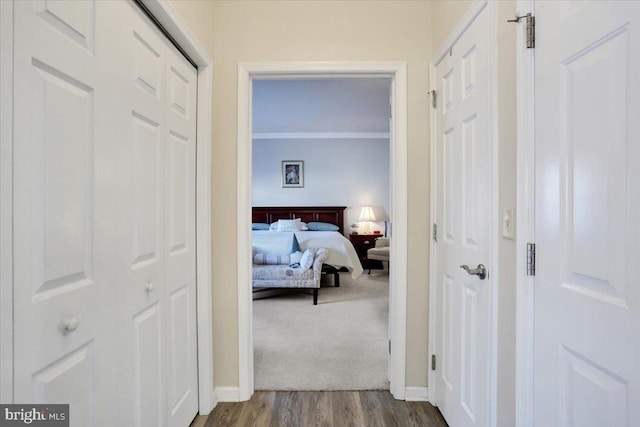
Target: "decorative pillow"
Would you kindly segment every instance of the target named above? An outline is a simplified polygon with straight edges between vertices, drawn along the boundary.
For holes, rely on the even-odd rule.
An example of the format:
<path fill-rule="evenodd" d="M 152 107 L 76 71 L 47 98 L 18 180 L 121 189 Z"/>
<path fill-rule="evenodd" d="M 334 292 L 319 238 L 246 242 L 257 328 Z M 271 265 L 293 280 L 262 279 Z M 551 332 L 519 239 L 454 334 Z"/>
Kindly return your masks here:
<path fill-rule="evenodd" d="M 270 226 L 269 224 L 265 223 L 252 223 L 252 230 L 269 230 Z"/>
<path fill-rule="evenodd" d="M 315 249 L 310 247 L 303 254 L 300 260 L 300 267 L 303 273 L 310 269 L 313 264 L 315 256 Z"/>
<path fill-rule="evenodd" d="M 289 252 L 293 253 L 301 251 L 301 249 L 295 233 L 294 233 L 293 237 L 291 251 Z"/>
<path fill-rule="evenodd" d="M 287 265 L 291 263 L 291 255 L 279 255 L 271 254 L 257 253 L 254 257 L 253 263 L 259 265 Z"/>
<path fill-rule="evenodd" d="M 289 260 L 291 264 L 299 264 L 301 260 L 303 253 L 304 252 L 298 251 L 295 252 L 290 254 L 289 256 Z"/>
<path fill-rule="evenodd" d="M 308 229 L 307 224 L 303 222 L 299 219 L 293 220 L 279 220 L 269 225 L 269 231 L 281 231 L 285 232 L 300 231 L 307 231 Z M 280 229 L 280 221 L 293 221 L 292 225 L 287 225 Z"/>
<path fill-rule="evenodd" d="M 290 220 L 286 220 L 282 219 L 278 220 L 278 231 L 282 231 L 280 232 L 286 231 L 291 232 L 296 231 L 300 231 L 302 226 L 301 221 L 298 217 L 297 219 Z"/>
<path fill-rule="evenodd" d="M 328 223 L 320 222 L 309 222 L 307 225 L 309 231 L 338 231 L 339 227 L 337 225 Z"/>

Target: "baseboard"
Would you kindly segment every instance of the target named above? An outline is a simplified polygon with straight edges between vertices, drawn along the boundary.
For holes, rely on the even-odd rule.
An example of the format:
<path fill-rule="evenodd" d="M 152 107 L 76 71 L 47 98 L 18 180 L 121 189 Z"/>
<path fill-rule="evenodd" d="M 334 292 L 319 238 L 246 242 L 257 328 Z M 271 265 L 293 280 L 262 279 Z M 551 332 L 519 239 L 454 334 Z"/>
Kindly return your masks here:
<path fill-rule="evenodd" d="M 214 394 L 217 402 L 237 402 L 241 401 L 240 396 L 239 387 L 216 387 L 214 390 Z"/>
<path fill-rule="evenodd" d="M 428 396 L 428 387 L 405 387 L 405 401 L 429 401 Z"/>

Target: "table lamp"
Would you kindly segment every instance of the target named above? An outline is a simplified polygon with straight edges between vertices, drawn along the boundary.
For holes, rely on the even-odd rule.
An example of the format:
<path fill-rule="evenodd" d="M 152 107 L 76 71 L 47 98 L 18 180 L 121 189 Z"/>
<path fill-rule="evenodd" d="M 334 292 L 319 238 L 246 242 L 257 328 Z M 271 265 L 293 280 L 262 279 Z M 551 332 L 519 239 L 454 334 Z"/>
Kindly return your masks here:
<path fill-rule="evenodd" d="M 370 226 L 370 222 L 372 221 L 376 221 L 375 214 L 374 216 L 373 208 L 370 206 L 364 206 L 361 211 L 359 219 L 360 222 L 364 222 L 364 234 L 371 234 Z"/>

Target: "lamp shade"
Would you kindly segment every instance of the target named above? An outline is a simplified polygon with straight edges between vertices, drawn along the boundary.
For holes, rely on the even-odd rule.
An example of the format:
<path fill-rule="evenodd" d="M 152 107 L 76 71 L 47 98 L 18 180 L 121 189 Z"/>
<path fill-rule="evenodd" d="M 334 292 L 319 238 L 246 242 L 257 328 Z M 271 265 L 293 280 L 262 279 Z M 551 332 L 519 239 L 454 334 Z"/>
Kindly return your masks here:
<path fill-rule="evenodd" d="M 376 221 L 375 214 L 374 216 L 373 208 L 370 206 L 364 206 L 361 211 L 359 219 L 359 221 Z"/>

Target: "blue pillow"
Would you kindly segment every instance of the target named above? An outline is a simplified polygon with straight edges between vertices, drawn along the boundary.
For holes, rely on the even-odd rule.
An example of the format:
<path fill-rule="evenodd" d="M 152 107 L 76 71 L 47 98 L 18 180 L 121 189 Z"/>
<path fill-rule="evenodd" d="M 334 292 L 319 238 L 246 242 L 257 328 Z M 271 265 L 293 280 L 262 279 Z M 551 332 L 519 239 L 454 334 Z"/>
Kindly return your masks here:
<path fill-rule="evenodd" d="M 269 230 L 269 224 L 265 223 L 252 223 L 252 230 Z"/>
<path fill-rule="evenodd" d="M 320 222 L 309 222 L 307 225 L 309 231 L 339 231 L 339 227 L 337 225 L 328 223 Z"/>
<path fill-rule="evenodd" d="M 299 243 L 295 234 L 295 232 L 293 236 L 291 251 L 289 252 L 293 254 L 293 253 L 301 251 Z"/>

